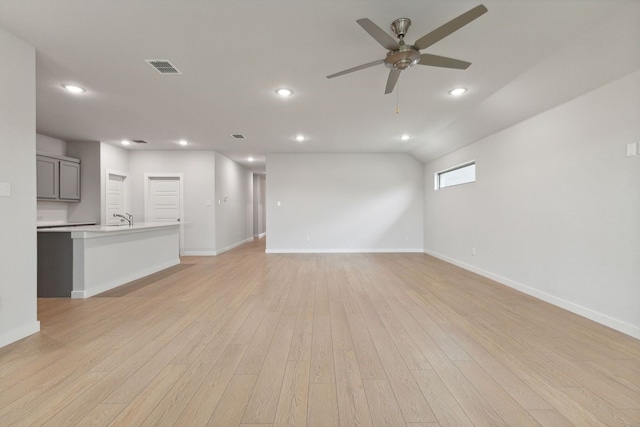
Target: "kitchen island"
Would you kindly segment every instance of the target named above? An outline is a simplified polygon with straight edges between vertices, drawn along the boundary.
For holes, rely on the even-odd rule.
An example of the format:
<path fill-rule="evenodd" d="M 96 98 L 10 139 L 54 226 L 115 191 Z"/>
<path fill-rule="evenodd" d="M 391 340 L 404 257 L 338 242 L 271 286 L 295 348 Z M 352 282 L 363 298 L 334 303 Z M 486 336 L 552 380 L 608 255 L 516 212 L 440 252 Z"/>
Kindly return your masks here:
<path fill-rule="evenodd" d="M 179 223 L 169 222 L 158 222 L 116 226 L 93 225 L 88 226 L 45 228 L 38 229 L 38 297 L 58 297 L 87 298 L 180 263 L 179 254 Z"/>

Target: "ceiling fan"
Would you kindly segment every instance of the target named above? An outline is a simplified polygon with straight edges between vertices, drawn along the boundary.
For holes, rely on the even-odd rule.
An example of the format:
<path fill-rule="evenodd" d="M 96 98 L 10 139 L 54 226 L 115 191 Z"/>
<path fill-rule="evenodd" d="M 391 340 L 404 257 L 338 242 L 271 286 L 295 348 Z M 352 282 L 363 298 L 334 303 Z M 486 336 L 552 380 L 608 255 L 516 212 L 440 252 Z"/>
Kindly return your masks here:
<path fill-rule="evenodd" d="M 390 70 L 386 85 L 385 94 L 392 93 L 401 72 L 406 69 L 416 64 L 423 65 L 456 69 L 467 69 L 472 63 L 455 59 L 419 52 L 436 43 L 474 20 L 488 11 L 484 5 L 479 5 L 466 12 L 420 38 L 412 45 L 405 44 L 404 38 L 411 24 L 410 18 L 399 18 L 392 22 L 391 29 L 398 39 L 397 41 L 387 33 L 367 18 L 360 19 L 356 21 L 361 27 L 381 45 L 388 50 L 386 58 L 378 60 L 358 66 L 327 76 L 329 79 L 384 63 Z"/>

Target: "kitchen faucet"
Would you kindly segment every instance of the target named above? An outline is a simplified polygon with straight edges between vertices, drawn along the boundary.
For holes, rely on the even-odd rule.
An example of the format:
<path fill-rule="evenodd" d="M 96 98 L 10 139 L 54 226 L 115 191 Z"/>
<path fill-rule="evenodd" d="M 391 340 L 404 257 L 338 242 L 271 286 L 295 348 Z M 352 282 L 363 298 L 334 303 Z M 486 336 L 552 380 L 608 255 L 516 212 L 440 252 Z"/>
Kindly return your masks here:
<path fill-rule="evenodd" d="M 117 217 L 126 220 L 131 227 L 133 224 L 133 215 L 125 212 L 124 215 L 120 214 L 113 214 L 113 217 Z"/>

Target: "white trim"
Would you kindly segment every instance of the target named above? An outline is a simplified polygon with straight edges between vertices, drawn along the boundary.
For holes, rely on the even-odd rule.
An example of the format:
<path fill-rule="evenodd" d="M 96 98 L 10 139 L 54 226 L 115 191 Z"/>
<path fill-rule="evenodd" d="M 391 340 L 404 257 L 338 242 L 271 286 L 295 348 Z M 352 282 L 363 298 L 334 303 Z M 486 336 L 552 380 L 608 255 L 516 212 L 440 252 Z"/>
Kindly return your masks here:
<path fill-rule="evenodd" d="M 195 250 L 185 249 L 183 253 L 180 255 L 185 256 L 215 256 L 216 252 L 215 251 L 207 250 Z"/>
<path fill-rule="evenodd" d="M 182 255 L 185 256 L 216 256 L 249 242 L 253 241 L 255 237 L 250 237 L 246 239 L 228 246 L 217 251 L 203 250 L 190 250 L 186 249 Z"/>
<path fill-rule="evenodd" d="M 150 215 L 149 210 L 148 195 L 149 197 L 149 180 L 155 178 L 177 178 L 179 181 L 180 196 L 179 194 L 180 213 L 179 211 L 180 218 L 179 242 L 179 251 L 180 255 L 183 255 L 184 249 L 184 225 L 185 221 L 184 214 L 184 173 L 144 173 L 144 211 L 145 221 L 147 221 Z"/>
<path fill-rule="evenodd" d="M 367 248 L 365 249 L 269 249 L 265 250 L 265 253 L 279 254 L 278 253 L 284 254 L 307 253 L 315 253 L 319 254 L 324 253 L 399 253 L 423 253 L 423 249 L 409 248 L 383 249 L 373 249 Z"/>
<path fill-rule="evenodd" d="M 40 321 L 35 321 L 17 328 L 15 328 L 4 334 L 0 336 L 0 348 L 20 340 L 31 335 L 40 331 Z"/>
<path fill-rule="evenodd" d="M 136 272 L 135 273 L 112 280 L 90 290 L 74 291 L 71 292 L 71 298 L 78 299 L 82 299 L 91 297 L 128 283 L 135 280 L 145 277 L 149 275 L 174 266 L 180 264 L 180 258 Z"/>
<path fill-rule="evenodd" d="M 255 239 L 253 237 L 249 237 L 249 238 L 233 244 L 221 249 L 216 251 L 214 255 L 219 255 L 230 250 L 234 248 L 242 245 L 249 242 L 251 242 Z"/>
<path fill-rule="evenodd" d="M 254 238 L 261 239 L 266 236 L 266 232 L 265 232 L 258 234 L 254 234 Z"/>
<path fill-rule="evenodd" d="M 603 325 L 636 338 L 640 340 L 640 327 L 635 326 L 613 318 L 593 310 L 560 298 L 535 289 L 528 286 L 498 275 L 434 252 L 425 249 L 425 253 L 457 266 L 485 277 L 539 299 Z"/>

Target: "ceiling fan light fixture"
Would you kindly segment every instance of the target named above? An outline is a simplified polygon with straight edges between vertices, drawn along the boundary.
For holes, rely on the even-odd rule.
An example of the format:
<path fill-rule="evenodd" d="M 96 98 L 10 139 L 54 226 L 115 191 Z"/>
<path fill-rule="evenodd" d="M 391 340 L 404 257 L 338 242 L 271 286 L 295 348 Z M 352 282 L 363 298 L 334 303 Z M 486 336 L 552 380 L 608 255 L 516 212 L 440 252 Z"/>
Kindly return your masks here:
<path fill-rule="evenodd" d="M 182 146 L 184 146 L 188 145 L 188 141 L 184 139 L 182 139 L 178 141 L 178 144 Z"/>
<path fill-rule="evenodd" d="M 69 92 L 75 94 L 80 94 L 85 92 L 87 91 L 83 88 L 75 85 L 65 84 L 63 84 L 62 87 Z"/>
<path fill-rule="evenodd" d="M 403 141 L 406 141 L 410 139 L 410 136 L 407 134 L 403 134 L 400 139 Z"/>
<path fill-rule="evenodd" d="M 124 140 L 121 140 L 121 144 L 126 146 L 131 144 L 131 141 L 126 139 L 122 139 Z"/>
<path fill-rule="evenodd" d="M 281 88 L 276 90 L 276 94 L 277 94 L 282 97 L 288 97 L 292 95 L 293 93 L 294 92 L 290 89 L 285 88 Z"/>
<path fill-rule="evenodd" d="M 303 135 L 300 134 L 295 137 L 295 139 L 296 141 L 301 142 L 305 140 L 307 138 Z"/>
<path fill-rule="evenodd" d="M 460 96 L 466 92 L 467 90 L 466 88 L 458 87 L 460 88 L 456 88 L 449 91 L 448 93 L 453 96 Z"/>
<path fill-rule="evenodd" d="M 250 156 L 251 157 L 249 157 L 246 159 L 250 162 L 253 162 L 254 160 L 254 158 Z"/>

